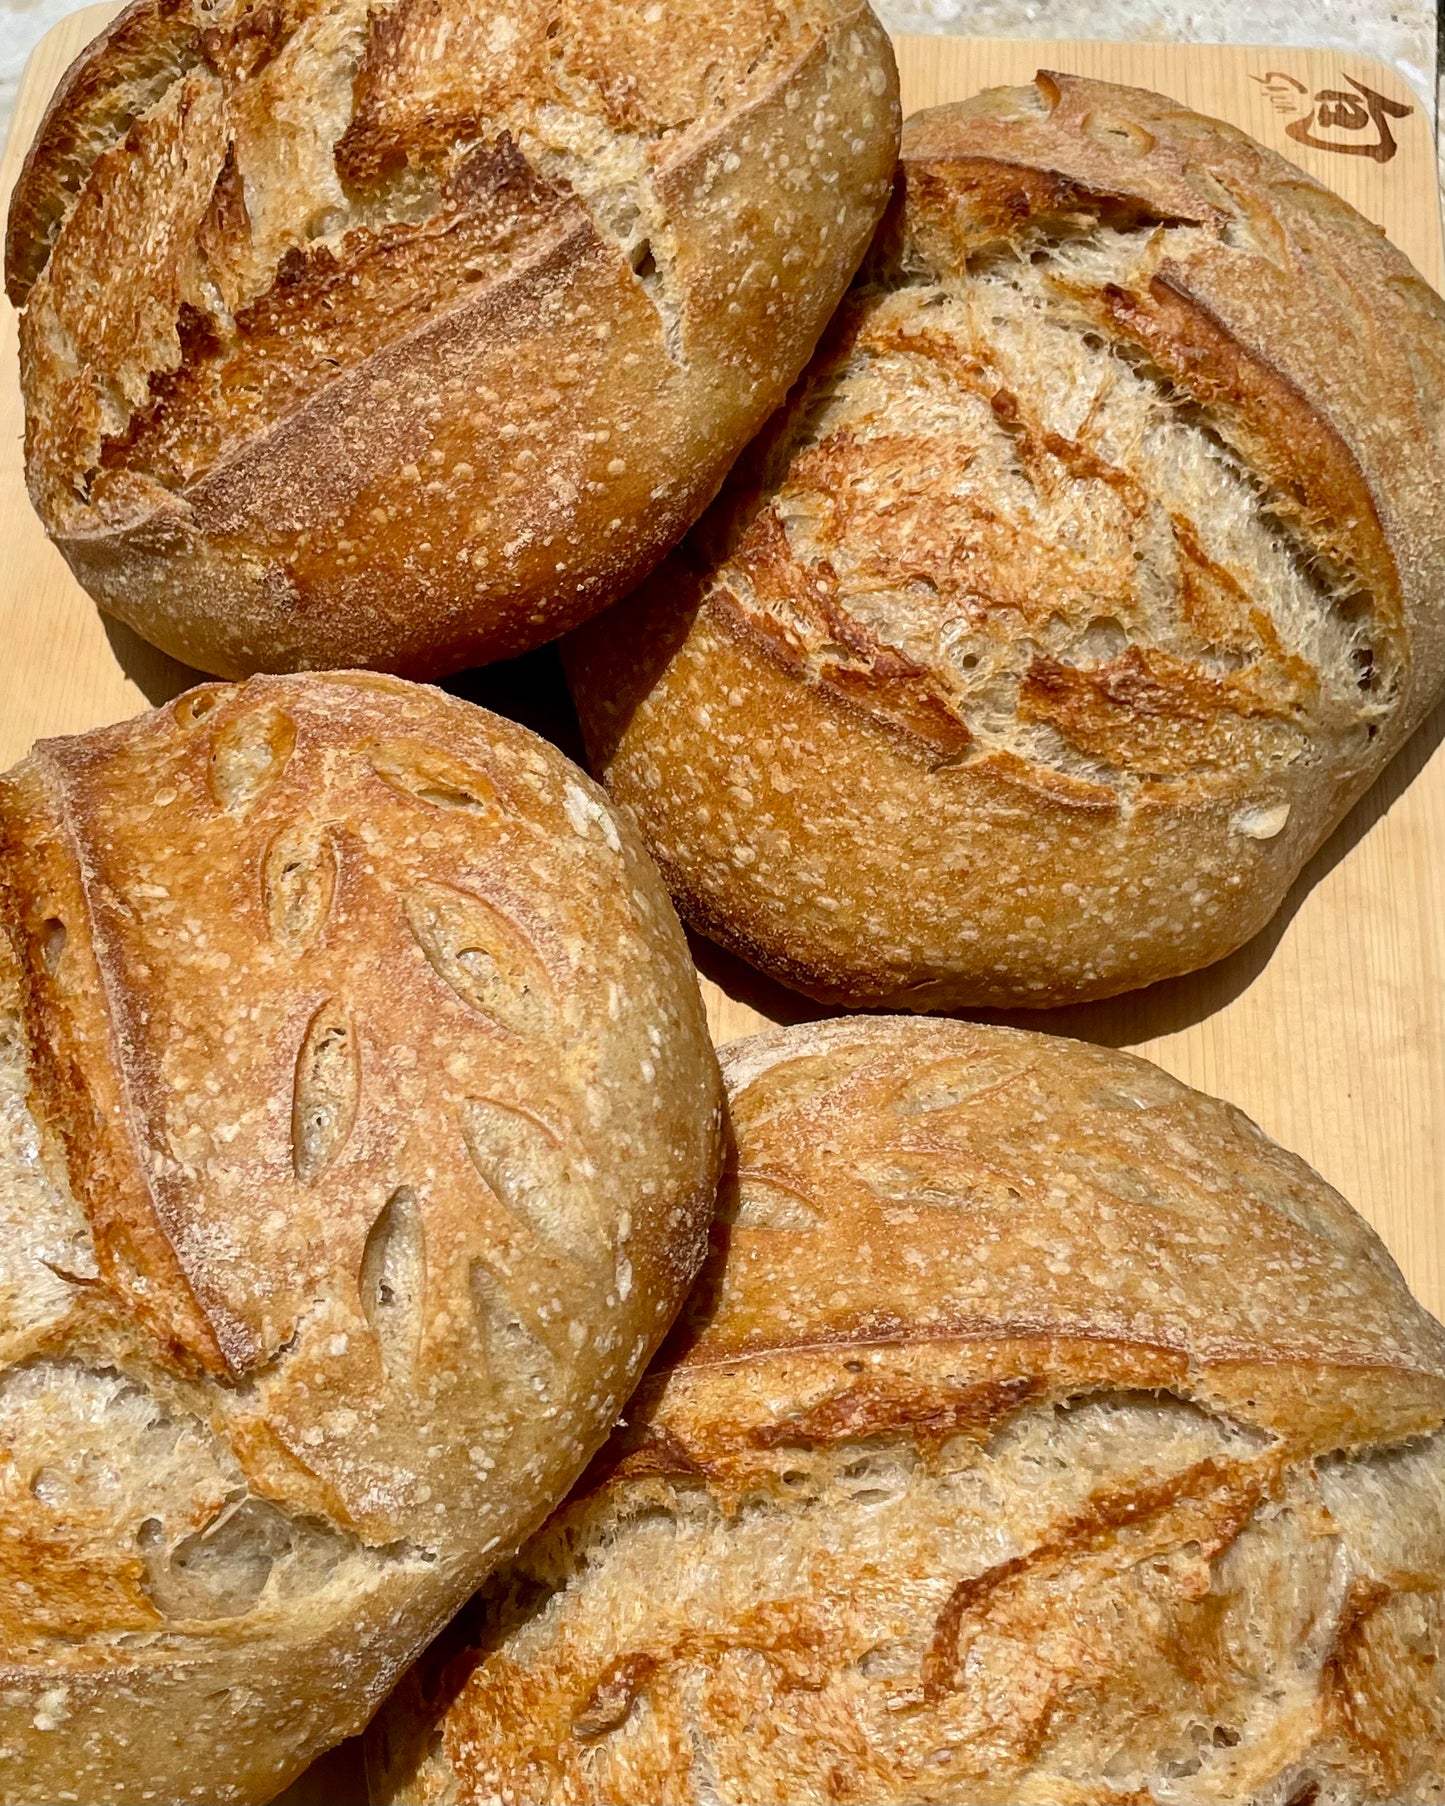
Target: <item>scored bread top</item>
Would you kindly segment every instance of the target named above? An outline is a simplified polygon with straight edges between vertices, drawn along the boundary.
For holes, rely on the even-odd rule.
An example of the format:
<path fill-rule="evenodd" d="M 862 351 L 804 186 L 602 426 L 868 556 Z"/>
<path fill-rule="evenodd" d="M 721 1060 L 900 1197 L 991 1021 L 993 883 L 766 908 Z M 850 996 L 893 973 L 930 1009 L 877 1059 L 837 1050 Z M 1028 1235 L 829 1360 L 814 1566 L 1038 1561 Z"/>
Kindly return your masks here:
<path fill-rule="evenodd" d="M 612 622 L 577 635 L 571 667 L 594 764 L 637 812 L 687 916 L 813 995 L 850 1004 L 1058 1003 L 1142 985 L 1221 957 L 1265 923 L 1304 861 L 1425 714 L 1445 680 L 1445 304 L 1375 228 L 1303 172 L 1242 134 L 1161 96 L 1059 73 L 916 115 L 906 123 L 894 203 L 853 289 L 788 404 L 745 455 L 685 549 Z"/>
<path fill-rule="evenodd" d="M 801 369 L 883 206 L 897 137 L 896 80 L 886 39 L 862 0 L 688 0 L 665 10 L 613 0 L 388 0 L 229 0 L 217 7 L 139 0 L 68 72 L 37 136 L 11 205 L 6 282 L 22 316 L 28 483 L 37 508 L 94 594 L 157 642 L 212 671 L 372 662 L 424 675 L 538 640 L 558 612 L 581 618 L 630 572 L 639 576 L 696 516 L 731 457 Z M 294 598 L 325 593 L 326 607 L 298 613 Z"/>
<path fill-rule="evenodd" d="M 1377 1237 L 1319 1177 L 1233 1110 L 1128 1055 L 1051 1037 L 939 1020 L 872 1018 L 771 1032 L 722 1050 L 736 1144 L 704 1279 L 609 1444 L 565 1507 L 396 1693 L 368 1740 L 373 1799 L 398 1802 L 679 1800 L 1074 1802 L 1078 1805 L 1304 1798 L 1425 1800 L 1445 1769 L 1445 1701 L 1432 1665 L 1445 1647 L 1445 1332 L 1412 1300 Z"/>
<path fill-rule="evenodd" d="M 1040 75 L 1035 89 L 1001 90 L 912 116 L 905 129 L 896 202 L 851 306 L 753 468 L 764 484 L 736 521 L 739 605 L 750 621 L 867 706 L 869 656 L 877 659 L 884 714 L 890 677 L 924 740 L 936 714 L 939 755 L 958 754 L 971 739 L 1099 789 L 1099 804 L 1155 779 L 1282 753 L 1304 735 L 1352 764 L 1378 756 L 1377 732 L 1395 744 L 1437 693 L 1445 664 L 1438 523 L 1445 513 L 1445 457 L 1438 423 L 1445 396 L 1445 304 L 1379 232 L 1330 191 L 1239 131 L 1156 95 L 1063 75 Z M 1074 753 L 1049 759 L 1050 728 Z M 1002 697 L 1016 685 L 1011 735 Z"/>
<path fill-rule="evenodd" d="M 617 6 L 605 0 L 515 0 L 487 9 L 391 5 L 362 11 L 296 1 L 282 9 L 235 3 L 201 10 L 188 0 L 134 0 L 67 69 L 42 121 L 11 204 L 6 243 L 6 290 L 15 307 L 23 307 L 77 198 L 99 163 L 177 81 L 200 69 L 220 91 L 268 69 L 267 97 L 289 113 L 306 98 L 341 103 L 341 89 L 355 87 L 336 152 L 340 174 L 360 185 L 410 163 L 422 168 L 465 161 L 467 145 L 500 129 L 531 128 L 546 143 L 549 126 L 535 117 L 547 107 L 591 119 L 602 138 L 635 136 L 643 142 L 675 136 L 760 93 L 793 56 L 810 46 L 831 9 L 821 0 L 786 8 L 771 0 L 743 0 L 722 9 L 676 8 L 663 32 L 645 6 Z M 285 180 L 317 173 L 305 165 L 318 146 L 299 144 L 300 157 L 252 173 L 278 185 L 270 201 L 298 212 L 292 235 L 304 243 L 312 195 L 285 192 Z M 575 145 L 573 172 L 597 187 L 614 171 L 584 171 Z M 302 43 L 288 40 L 310 20 Z M 565 159 L 566 140 L 549 147 Z M 279 52 L 289 66 L 269 69 Z"/>
<path fill-rule="evenodd" d="M 1345 1441 L 1382 1435 L 1400 1401 L 1430 1417 L 1445 1407 L 1445 1332 L 1414 1303 L 1377 1235 L 1306 1163 L 1273 1143 L 1239 1112 L 1131 1056 L 1062 1038 L 942 1021 L 881 1018 L 775 1031 L 732 1044 L 721 1056 L 739 1154 L 723 1209 L 726 1258 L 692 1296 L 673 1343 L 676 1376 L 796 1347 L 813 1355 L 849 1344 L 944 1340 L 1031 1344 L 1060 1353 L 1076 1342 L 1116 1372 L 1137 1360 L 1195 1396 L 1229 1397 L 1229 1407 L 1281 1431 L 1305 1433 L 1315 1370 L 1322 1366 L 1374 1376 L 1356 1393 L 1333 1385 L 1326 1400 Z"/>
<path fill-rule="evenodd" d="M 492 1366 L 504 1391 L 511 1336 L 555 1377 L 561 1443 L 599 1430 L 641 1340 L 660 1334 L 691 1271 L 707 1187 L 715 1098 L 701 1005 L 679 930 L 646 856 L 587 779 L 528 731 L 461 702 L 390 679 L 340 675 L 195 690 L 157 713 L 76 739 L 43 742 L 0 786 L 4 909 L 25 955 L 26 1020 L 39 1118 L 61 1144 L 109 1294 L 181 1371 L 242 1385 L 258 1465 L 379 1542 L 434 1520 L 421 1495 L 485 1511 L 485 1478 L 456 1465 L 450 1443 L 425 1456 L 417 1399 L 447 1376 L 433 1408 L 492 1421 L 500 1400 L 463 1376 Z M 403 1255 L 426 1266 L 427 1282 L 394 1324 L 373 1292 Z"/>
<path fill-rule="evenodd" d="M 0 782 L 0 1623 L 0 1798 L 268 1800 L 311 1756 L 362 1725 L 396 1672 L 570 1485 L 605 1434 L 701 1261 L 720 1157 L 721 1086 L 686 941 L 636 832 L 556 749 L 521 727 L 442 694 L 381 676 L 342 673 L 200 688 L 139 719 L 39 746 Z"/>

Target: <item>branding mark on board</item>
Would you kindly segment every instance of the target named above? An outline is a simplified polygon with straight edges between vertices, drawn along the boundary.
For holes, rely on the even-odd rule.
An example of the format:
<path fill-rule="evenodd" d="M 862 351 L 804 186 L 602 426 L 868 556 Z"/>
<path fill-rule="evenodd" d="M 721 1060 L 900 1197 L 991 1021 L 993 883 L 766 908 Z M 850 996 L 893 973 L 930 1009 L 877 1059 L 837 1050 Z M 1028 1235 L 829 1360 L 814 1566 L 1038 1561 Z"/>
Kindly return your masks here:
<path fill-rule="evenodd" d="M 1409 117 L 1415 110 L 1412 106 L 1388 98 L 1347 73 L 1342 78 L 1349 87 L 1323 88 L 1311 94 L 1303 81 L 1283 71 L 1273 70 L 1250 78 L 1260 84 L 1276 112 L 1292 116 L 1284 131 L 1289 138 L 1312 148 L 1336 154 L 1365 157 L 1382 164 L 1391 160 L 1399 150 L 1390 121 Z"/>

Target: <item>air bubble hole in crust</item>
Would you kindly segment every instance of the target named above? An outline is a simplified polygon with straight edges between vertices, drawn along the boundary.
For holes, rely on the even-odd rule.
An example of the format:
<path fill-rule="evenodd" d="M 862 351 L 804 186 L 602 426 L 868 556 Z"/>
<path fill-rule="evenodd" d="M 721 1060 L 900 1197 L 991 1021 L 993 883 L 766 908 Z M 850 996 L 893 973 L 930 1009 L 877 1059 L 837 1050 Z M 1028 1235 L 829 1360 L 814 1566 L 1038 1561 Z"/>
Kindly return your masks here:
<path fill-rule="evenodd" d="M 1102 664 L 1120 656 L 1128 647 L 1129 637 L 1121 622 L 1113 616 L 1100 616 L 1090 620 L 1079 639 L 1076 650 L 1078 656 L 1086 663 Z"/>
<path fill-rule="evenodd" d="M 160 1519 L 148 1517 L 138 1528 L 137 1543 L 145 1569 L 144 1589 L 158 1610 L 169 1620 L 208 1621 L 243 1617 L 256 1608 L 273 1577 L 285 1578 L 288 1589 L 307 1591 L 324 1582 L 345 1553 L 345 1541 L 324 1525 L 296 1519 L 267 1500 L 244 1496 L 222 1510 L 209 1526 L 171 1542 Z"/>
<path fill-rule="evenodd" d="M 468 1276 L 473 1309 L 484 1340 L 494 1355 L 494 1378 L 502 1389 L 512 1389 L 531 1384 L 534 1391 L 539 1389 L 534 1382 L 544 1379 L 548 1362 L 546 1345 L 535 1335 L 509 1297 L 505 1285 L 480 1256 L 471 1261 Z"/>
<path fill-rule="evenodd" d="M 64 1503 L 65 1490 L 57 1475 L 49 1467 L 42 1467 L 32 1477 L 29 1484 L 29 1489 L 33 1497 L 42 1503 L 53 1508 L 58 1508 Z"/>
<path fill-rule="evenodd" d="M 194 727 L 211 714 L 223 699 L 233 691 L 231 686 L 222 687 L 218 686 L 190 692 L 178 699 L 173 708 L 174 718 L 182 728 Z"/>
<path fill-rule="evenodd" d="M 41 951 L 46 969 L 52 976 L 57 972 L 67 944 L 68 931 L 64 922 L 57 917 L 50 917 L 43 924 L 41 938 Z"/>

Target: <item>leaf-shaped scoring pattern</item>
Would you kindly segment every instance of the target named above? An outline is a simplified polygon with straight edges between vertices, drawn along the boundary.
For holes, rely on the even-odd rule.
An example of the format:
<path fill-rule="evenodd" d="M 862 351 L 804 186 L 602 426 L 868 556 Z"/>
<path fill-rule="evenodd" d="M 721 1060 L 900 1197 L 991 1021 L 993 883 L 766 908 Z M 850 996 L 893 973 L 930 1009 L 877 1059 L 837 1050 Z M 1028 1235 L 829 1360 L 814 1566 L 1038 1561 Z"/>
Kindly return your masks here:
<path fill-rule="evenodd" d="M 314 1184 L 341 1151 L 354 1124 L 360 1094 L 360 1064 L 355 1034 L 345 1011 L 332 1000 L 317 1009 L 304 1036 L 297 1061 L 292 1110 L 293 1165 L 297 1178 L 304 1184 Z"/>
<path fill-rule="evenodd" d="M 872 1047 L 864 1041 L 853 1046 L 831 1049 L 827 1055 L 796 1056 L 770 1072 L 767 1086 L 750 1085 L 731 1106 L 734 1121 L 751 1127 L 818 1105 L 848 1080 L 853 1072 L 877 1057 Z"/>
<path fill-rule="evenodd" d="M 295 954 L 315 943 L 330 912 L 335 892 L 337 873 L 336 851 L 327 827 L 304 821 L 291 824 L 276 836 L 267 852 L 264 871 L 265 908 L 271 935 Z"/>
<path fill-rule="evenodd" d="M 966 1059 L 951 1058 L 929 1062 L 895 1095 L 892 1106 L 896 1114 L 907 1117 L 952 1110 L 998 1092 L 1005 1086 L 1028 1077 L 1033 1071 L 1033 1061 L 1026 1051 L 1006 1049 L 995 1054 Z"/>
<path fill-rule="evenodd" d="M 419 1202 L 411 1186 L 397 1187 L 373 1224 L 366 1241 L 359 1279 L 359 1292 L 363 1313 L 379 1345 L 384 1372 L 390 1380 L 405 1382 L 414 1369 L 420 1339 L 425 1285 L 425 1242 Z"/>
<path fill-rule="evenodd" d="M 469 1279 L 472 1307 L 489 1351 L 492 1381 L 504 1392 L 526 1391 L 538 1396 L 545 1394 L 548 1377 L 561 1350 L 555 1328 L 549 1333 L 534 1309 L 518 1309 L 516 1284 L 499 1276 L 487 1261 L 478 1257 L 470 1262 Z"/>
<path fill-rule="evenodd" d="M 487 774 L 434 747 L 419 742 L 391 741 L 368 747 L 369 762 L 379 778 L 394 791 L 435 807 L 485 816 L 495 815 L 502 805 L 496 784 Z"/>
<path fill-rule="evenodd" d="M 740 1228 L 791 1231 L 808 1231 L 818 1229 L 824 1221 L 824 1214 L 814 1199 L 794 1182 L 777 1176 L 743 1169 L 732 1179 L 724 1181 L 719 1211 L 724 1221 L 730 1221 Z"/>
<path fill-rule="evenodd" d="M 577 1188 L 569 1169 L 569 1154 L 558 1132 L 531 1116 L 490 1099 L 469 1098 L 463 1104 L 461 1114 L 462 1131 L 473 1163 L 487 1187 L 546 1243 L 560 1245 L 576 1241 L 580 1225 L 570 1195 Z"/>
<path fill-rule="evenodd" d="M 272 706 L 250 711 L 228 723 L 216 735 L 211 754 L 209 777 L 214 799 L 231 814 L 243 814 L 282 776 L 296 743 L 296 725 L 284 712 Z"/>
<path fill-rule="evenodd" d="M 586 1297 L 598 1289 L 589 1273 L 591 1249 L 578 1245 L 586 1230 L 580 1195 L 570 1172 L 567 1148 L 556 1133 L 527 1115 L 488 1099 L 466 1099 L 459 1119 L 466 1145 L 487 1194 L 497 1202 L 484 1226 L 490 1247 L 473 1274 L 473 1293 L 493 1327 L 514 1319 L 531 1338 L 560 1357 L 575 1332 L 562 1302 Z"/>
<path fill-rule="evenodd" d="M 541 959 L 517 925 L 483 899 L 445 884 L 420 884 L 406 897 L 405 910 L 415 939 L 436 974 L 468 1005 L 512 1033 L 530 1036 L 545 1031 L 553 1019 L 554 1005 L 551 983 Z"/>

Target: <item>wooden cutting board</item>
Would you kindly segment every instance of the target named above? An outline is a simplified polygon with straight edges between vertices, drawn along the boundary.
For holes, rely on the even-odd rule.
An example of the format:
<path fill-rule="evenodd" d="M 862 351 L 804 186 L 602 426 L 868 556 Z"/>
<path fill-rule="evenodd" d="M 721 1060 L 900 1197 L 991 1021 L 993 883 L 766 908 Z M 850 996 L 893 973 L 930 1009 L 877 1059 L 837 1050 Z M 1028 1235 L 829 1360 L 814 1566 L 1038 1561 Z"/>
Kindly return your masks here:
<path fill-rule="evenodd" d="M 1445 1316 L 1445 754 L 1443 706 L 1305 870 L 1274 923 L 1250 945 L 1212 969 L 1104 1004 L 1008 1018 L 1022 1025 L 1139 1050 L 1190 1083 L 1233 1100 L 1282 1143 L 1304 1155 L 1375 1223 L 1425 1304 Z M 897 39 L 905 111 L 969 96 L 983 87 L 1026 82 L 1042 67 L 1153 88 L 1245 129 L 1335 189 L 1387 232 L 1437 288 L 1445 289 L 1435 151 L 1427 107 L 1396 71 L 1354 54 L 1318 50 L 906 37 Z M 79 731 L 168 699 L 197 677 L 97 613 L 46 541 L 24 494 L 14 311 L 0 301 L 0 769 L 18 759 L 37 736 Z M 695 946 L 717 1039 L 823 1013 L 702 943 Z M 22 82 L 0 182 L 6 198 L 56 78 L 76 52 L 119 8 L 101 4 L 71 15 L 40 42 Z M 568 740 L 567 707 L 549 654 L 451 686 Z M 294 1806 L 352 1806 L 365 1797 L 354 1744 L 327 1757 L 283 1797 Z"/>

